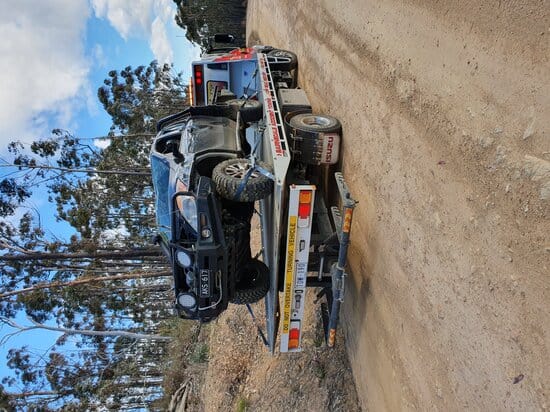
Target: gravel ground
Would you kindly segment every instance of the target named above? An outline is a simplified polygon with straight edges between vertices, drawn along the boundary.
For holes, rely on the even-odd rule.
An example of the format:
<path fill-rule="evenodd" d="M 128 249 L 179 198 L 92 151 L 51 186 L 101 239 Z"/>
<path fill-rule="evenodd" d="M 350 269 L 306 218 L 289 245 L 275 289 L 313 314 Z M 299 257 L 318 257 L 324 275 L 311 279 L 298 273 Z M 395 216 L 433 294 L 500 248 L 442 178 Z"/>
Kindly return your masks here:
<path fill-rule="evenodd" d="M 342 168 L 353 194 L 360 202 L 355 214 L 350 255 L 351 279 L 343 312 L 348 350 L 359 397 L 365 410 L 547 410 L 550 406 L 550 218 L 550 9 L 548 1 L 491 0 L 487 1 L 419 0 L 363 2 L 359 0 L 283 1 L 249 0 L 247 26 L 249 43 L 262 43 L 296 52 L 299 60 L 299 85 L 306 90 L 315 110 L 336 116 L 343 124 Z"/>

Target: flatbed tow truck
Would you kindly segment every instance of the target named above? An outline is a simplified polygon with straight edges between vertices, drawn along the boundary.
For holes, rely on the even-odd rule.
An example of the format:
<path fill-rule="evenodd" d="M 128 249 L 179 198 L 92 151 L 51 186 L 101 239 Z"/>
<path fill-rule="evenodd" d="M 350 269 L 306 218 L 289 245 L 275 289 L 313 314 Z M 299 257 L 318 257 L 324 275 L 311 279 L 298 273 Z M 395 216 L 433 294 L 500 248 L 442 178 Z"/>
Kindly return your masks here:
<path fill-rule="evenodd" d="M 296 352 L 301 350 L 302 330 L 306 292 L 307 288 L 318 288 L 317 300 L 323 298 L 321 305 L 327 346 L 334 347 L 341 303 L 344 297 L 345 271 L 354 208 L 356 204 L 341 173 L 334 170 L 339 157 L 341 126 L 337 120 L 329 116 L 314 114 L 304 91 L 296 87 L 297 58 L 293 53 L 265 46 L 239 48 L 231 47 L 211 50 L 192 64 L 193 104 L 197 106 L 227 102 L 240 107 L 237 122 L 242 121 L 260 102 L 262 114 L 246 128 L 246 139 L 252 146 L 250 158 L 253 165 L 259 160 L 269 166 L 270 172 L 258 166 L 251 169 L 267 175 L 274 182 L 272 195 L 259 201 L 262 247 L 260 256 L 269 269 L 270 282 L 269 291 L 265 297 L 266 329 L 265 341 L 271 351 L 275 351 L 279 324 L 280 326 L 280 352 Z M 331 200 L 335 205 L 326 207 Z"/>

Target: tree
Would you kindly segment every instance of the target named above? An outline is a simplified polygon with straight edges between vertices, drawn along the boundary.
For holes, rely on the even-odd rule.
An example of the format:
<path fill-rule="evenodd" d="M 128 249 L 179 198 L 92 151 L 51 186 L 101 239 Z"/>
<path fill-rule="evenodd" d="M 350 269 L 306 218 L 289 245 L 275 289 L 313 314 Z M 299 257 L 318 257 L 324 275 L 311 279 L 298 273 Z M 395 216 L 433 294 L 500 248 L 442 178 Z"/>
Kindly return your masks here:
<path fill-rule="evenodd" d="M 174 73 L 173 66 L 168 64 L 160 65 L 155 61 L 146 66 L 140 66 L 135 69 L 129 66 L 118 72 L 114 70 L 109 72 L 109 77 L 104 80 L 104 85 L 98 89 L 98 97 L 104 108 L 112 119 L 111 134 L 116 130 L 124 134 L 133 133 L 154 133 L 156 122 L 166 116 L 182 110 L 189 105 L 188 94 L 188 87 L 183 80 L 181 73 Z"/>
<path fill-rule="evenodd" d="M 232 34 L 238 39 L 241 44 L 245 44 L 246 1 L 240 0 L 174 0 L 177 6 L 177 13 L 175 19 L 177 24 L 186 31 L 186 38 L 190 41 L 200 46 L 203 51 L 207 51 L 209 44 L 209 37 L 219 33 L 225 33 Z"/>
<path fill-rule="evenodd" d="M 151 365 L 147 370 L 143 368 L 133 376 L 133 384 L 128 383 L 128 359 L 120 360 L 121 353 L 132 350 L 137 339 L 148 339 L 148 345 L 140 345 L 141 352 L 134 354 L 143 363 L 152 364 L 151 360 L 164 355 L 167 337 L 158 335 L 160 321 L 170 315 L 169 301 L 165 295 L 170 288 L 166 276 L 171 274 L 157 247 L 137 248 L 91 243 L 81 238 L 74 238 L 69 242 L 47 240 L 44 231 L 34 227 L 30 214 L 25 214 L 18 227 L 11 227 L 5 221 L 1 244 L 9 251 L 0 256 L 0 264 L 3 276 L 0 310 L 4 322 L 18 329 L 17 333 L 38 328 L 62 333 L 53 349 L 47 353 L 38 355 L 24 348 L 11 350 L 8 365 L 18 372 L 19 385 L 23 387 L 23 393 L 6 395 L 9 403 L 19 409 L 24 405 L 46 410 L 60 404 L 72 404 L 75 411 L 111 403 L 112 393 L 106 398 L 108 391 L 100 390 L 124 382 L 130 392 L 138 392 L 139 380 L 159 373 Z M 64 349 L 68 336 L 81 336 L 73 344 L 82 349 L 77 356 L 65 356 Z M 30 326 L 16 324 L 11 318 L 20 310 L 26 311 Z M 150 378 L 146 378 L 151 390 L 158 395 L 160 384 L 153 386 Z M 146 403 L 147 396 L 142 392 L 132 397 Z M 141 286 L 159 285 L 161 288 L 141 290 Z"/>
<path fill-rule="evenodd" d="M 16 141 L 9 146 L 12 161 L 3 165 L 10 173 L 0 184 L 0 212 L 5 216 L 14 215 L 40 187 L 45 187 L 50 201 L 56 205 L 58 220 L 69 224 L 74 233 L 66 238 L 42 226 L 39 210 L 24 212 L 19 219 L 0 220 L 0 269 L 2 276 L 0 287 L 0 316 L 19 333 L 37 327 L 61 333 L 55 345 L 43 354 L 34 353 L 31 347 L 11 350 L 8 364 L 16 373 L 21 393 L 0 392 L 0 401 L 21 408 L 50 410 L 62 405 L 71 410 L 87 410 L 103 406 L 118 409 L 126 404 L 147 403 L 158 397 L 161 389 L 156 363 L 166 352 L 166 337 L 160 334 L 163 320 L 172 316 L 170 289 L 171 269 L 159 248 L 148 243 L 155 226 L 153 194 L 148 165 L 149 148 L 155 131 L 155 120 L 182 109 L 187 102 L 186 89 L 179 75 L 173 74 L 170 66 L 153 64 L 111 72 L 97 95 L 114 122 L 108 134 L 111 143 L 103 149 L 94 146 L 90 140 L 77 137 L 65 130 L 55 129 L 51 135 L 26 145 Z M 30 326 L 14 323 L 14 317 L 23 311 L 28 317 Z M 13 384 L 12 378 L 5 378 L 3 385 Z M 123 389 L 127 396 L 117 394 L 115 388 Z M 79 350 L 66 351 L 68 346 Z"/>

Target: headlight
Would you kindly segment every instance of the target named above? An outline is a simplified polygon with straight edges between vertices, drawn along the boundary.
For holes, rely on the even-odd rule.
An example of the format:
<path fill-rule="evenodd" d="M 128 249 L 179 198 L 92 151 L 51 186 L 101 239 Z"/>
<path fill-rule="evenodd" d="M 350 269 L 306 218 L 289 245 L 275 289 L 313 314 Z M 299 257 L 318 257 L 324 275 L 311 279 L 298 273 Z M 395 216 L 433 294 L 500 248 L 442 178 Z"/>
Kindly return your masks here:
<path fill-rule="evenodd" d="M 194 230 L 196 232 L 198 232 L 198 220 L 196 202 L 195 198 L 193 196 L 181 195 L 176 198 L 177 206 L 181 213 L 184 218 Z"/>
<path fill-rule="evenodd" d="M 191 309 L 195 307 L 197 302 L 195 297 L 193 294 L 187 293 L 180 293 L 177 297 L 177 301 L 179 305 L 186 309 Z"/>
<path fill-rule="evenodd" d="M 176 258 L 178 262 L 181 266 L 186 268 L 191 266 L 192 262 L 191 256 L 184 251 L 180 250 L 176 252 Z"/>

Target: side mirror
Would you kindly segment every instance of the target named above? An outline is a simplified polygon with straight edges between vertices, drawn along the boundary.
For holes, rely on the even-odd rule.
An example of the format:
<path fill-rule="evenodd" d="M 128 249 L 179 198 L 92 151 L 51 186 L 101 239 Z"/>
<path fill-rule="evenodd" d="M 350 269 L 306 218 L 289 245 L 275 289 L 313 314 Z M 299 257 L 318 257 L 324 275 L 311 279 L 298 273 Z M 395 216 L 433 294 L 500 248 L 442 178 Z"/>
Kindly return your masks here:
<path fill-rule="evenodd" d="M 235 38 L 233 35 L 229 34 L 215 34 L 213 37 L 214 44 L 215 43 L 229 43 L 231 44 L 235 42 Z"/>

